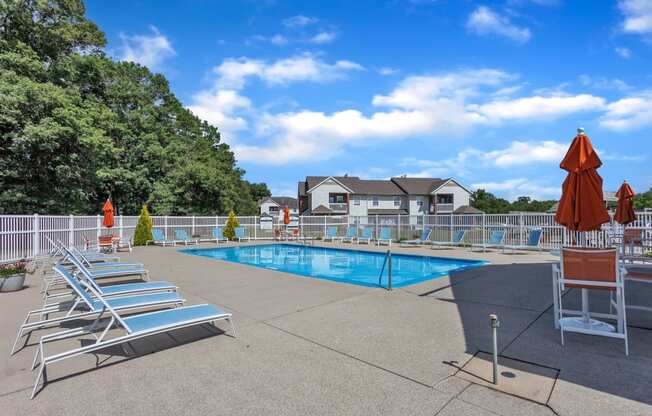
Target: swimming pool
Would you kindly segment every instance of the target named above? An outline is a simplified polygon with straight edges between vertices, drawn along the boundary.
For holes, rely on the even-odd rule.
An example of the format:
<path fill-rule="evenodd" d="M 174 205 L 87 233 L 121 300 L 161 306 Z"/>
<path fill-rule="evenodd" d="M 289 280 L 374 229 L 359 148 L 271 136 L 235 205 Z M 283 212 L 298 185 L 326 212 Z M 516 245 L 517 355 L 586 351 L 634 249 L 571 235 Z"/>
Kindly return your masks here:
<path fill-rule="evenodd" d="M 231 247 L 202 249 L 198 248 L 178 250 L 184 253 L 290 273 L 297 275 L 330 280 L 364 286 L 387 287 L 388 269 L 385 258 L 385 253 L 357 250 L 283 244 L 263 244 Z M 451 272 L 479 266 L 488 263 L 483 261 L 443 258 L 392 253 L 392 287 L 402 287 L 444 276 Z"/>

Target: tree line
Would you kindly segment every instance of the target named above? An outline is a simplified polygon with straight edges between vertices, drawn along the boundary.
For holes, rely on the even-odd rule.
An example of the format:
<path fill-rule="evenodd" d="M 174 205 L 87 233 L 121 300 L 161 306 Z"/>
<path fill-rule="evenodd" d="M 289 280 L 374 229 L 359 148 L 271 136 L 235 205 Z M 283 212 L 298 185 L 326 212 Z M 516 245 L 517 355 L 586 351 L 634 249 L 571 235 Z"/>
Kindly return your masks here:
<path fill-rule="evenodd" d="M 127 215 L 138 214 L 143 204 L 148 204 L 156 215 L 218 215 L 234 210 L 243 216 L 257 213 L 257 200 L 271 194 L 264 183 L 248 183 L 243 177 L 245 171 L 237 166 L 234 155 L 227 144 L 221 142 L 219 129 L 199 119 L 186 109 L 171 91 L 165 77 L 135 63 L 113 61 L 104 53 L 105 35 L 94 23 L 85 17 L 85 8 L 81 0 L 2 0 L 0 4 L 0 213 L 96 214 L 109 194 L 119 213 Z"/>

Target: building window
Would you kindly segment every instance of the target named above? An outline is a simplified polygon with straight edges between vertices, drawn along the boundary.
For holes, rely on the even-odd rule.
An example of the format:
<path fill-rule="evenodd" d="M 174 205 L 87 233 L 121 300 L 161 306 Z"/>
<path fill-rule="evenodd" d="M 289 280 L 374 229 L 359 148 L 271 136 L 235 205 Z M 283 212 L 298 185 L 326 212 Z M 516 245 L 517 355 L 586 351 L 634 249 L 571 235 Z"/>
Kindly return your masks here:
<path fill-rule="evenodd" d="M 354 198 L 354 205 L 356 206 L 360 206 L 361 203 L 360 198 Z"/>
<path fill-rule="evenodd" d="M 437 204 L 452 204 L 453 202 L 453 194 L 437 194 L 437 200 L 436 198 Z"/>
<path fill-rule="evenodd" d="M 399 196 L 395 196 L 394 199 L 394 206 L 396 207 L 400 207 L 401 203 L 401 200 Z"/>
<path fill-rule="evenodd" d="M 372 199 L 372 206 L 376 207 L 379 206 L 379 198 L 376 196 L 375 195 Z"/>
<path fill-rule="evenodd" d="M 270 206 L 268 210 L 268 212 L 272 212 L 275 213 L 279 212 L 279 206 Z"/>
<path fill-rule="evenodd" d="M 422 207 L 424 202 L 422 199 L 417 199 L 416 204 L 418 207 Z"/>
<path fill-rule="evenodd" d="M 345 194 L 329 194 L 329 203 L 333 204 L 336 203 L 345 203 Z"/>

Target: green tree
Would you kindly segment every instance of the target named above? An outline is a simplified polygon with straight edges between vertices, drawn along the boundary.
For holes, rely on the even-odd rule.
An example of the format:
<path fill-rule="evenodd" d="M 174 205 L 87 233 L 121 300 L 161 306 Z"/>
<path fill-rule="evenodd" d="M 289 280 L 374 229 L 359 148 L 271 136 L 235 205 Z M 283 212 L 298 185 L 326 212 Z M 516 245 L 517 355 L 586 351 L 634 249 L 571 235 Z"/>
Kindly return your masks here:
<path fill-rule="evenodd" d="M 235 212 L 231 210 L 228 215 L 228 216 L 223 232 L 224 237 L 228 238 L 229 240 L 233 240 L 235 237 L 235 228 L 239 227 L 240 225 L 237 219 Z"/>
<path fill-rule="evenodd" d="M 646 208 L 652 208 L 652 187 L 648 191 L 634 195 L 633 202 L 635 210 L 642 210 Z"/>
<path fill-rule="evenodd" d="M 0 152 L 0 213 L 94 214 L 106 195 L 111 193 L 117 213 L 135 215 L 146 202 L 158 214 L 223 214 L 233 209 L 244 215 L 256 213 L 256 197 L 268 191 L 264 184 L 249 184 L 244 178 L 245 171 L 237 167 L 233 153 L 227 144 L 221 143 L 218 129 L 197 118 L 181 104 L 171 91 L 165 77 L 137 64 L 113 61 L 104 55 L 105 37 L 95 24 L 86 19 L 84 6 L 80 0 L 0 0 Z"/>
<path fill-rule="evenodd" d="M 143 205 L 134 234 L 134 238 L 133 242 L 134 246 L 139 246 L 146 245 L 147 241 L 153 240 L 152 232 L 152 228 L 153 224 L 148 210 L 147 205 Z"/>
<path fill-rule="evenodd" d="M 506 199 L 498 198 L 492 194 L 482 189 L 479 189 L 471 194 L 471 205 L 476 208 L 488 214 L 505 213 L 509 212 L 511 205 Z"/>

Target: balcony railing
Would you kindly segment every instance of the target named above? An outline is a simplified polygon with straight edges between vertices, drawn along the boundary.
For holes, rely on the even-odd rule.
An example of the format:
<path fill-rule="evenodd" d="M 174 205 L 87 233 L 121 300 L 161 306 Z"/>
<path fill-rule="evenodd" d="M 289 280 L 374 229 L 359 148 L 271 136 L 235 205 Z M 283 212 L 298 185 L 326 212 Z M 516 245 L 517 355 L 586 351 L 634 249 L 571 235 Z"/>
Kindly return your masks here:
<path fill-rule="evenodd" d="M 441 203 L 431 206 L 431 213 L 449 213 L 453 212 L 454 208 L 454 204 L 452 203 Z"/>
<path fill-rule="evenodd" d="M 346 212 L 347 210 L 347 204 L 345 203 L 329 203 L 329 207 L 332 211 L 337 212 Z"/>

